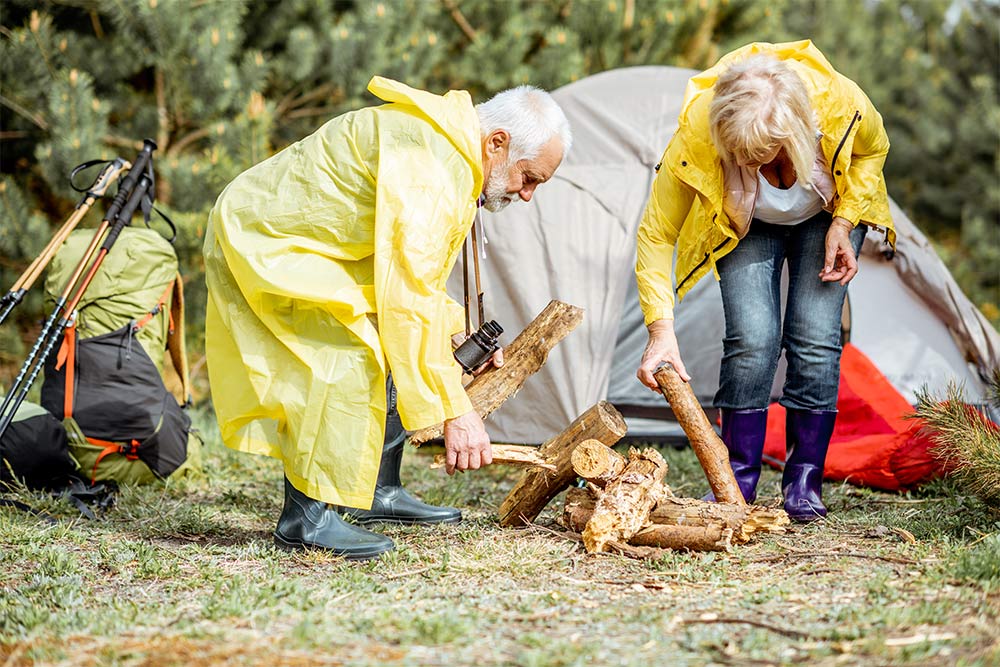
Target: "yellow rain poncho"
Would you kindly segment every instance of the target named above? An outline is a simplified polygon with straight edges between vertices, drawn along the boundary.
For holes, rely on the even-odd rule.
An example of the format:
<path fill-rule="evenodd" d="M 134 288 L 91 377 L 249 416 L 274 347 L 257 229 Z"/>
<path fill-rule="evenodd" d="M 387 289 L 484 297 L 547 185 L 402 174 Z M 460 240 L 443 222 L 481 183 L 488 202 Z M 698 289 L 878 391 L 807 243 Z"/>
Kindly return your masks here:
<path fill-rule="evenodd" d="M 461 370 L 453 358 L 449 335 L 463 329 L 462 308 L 446 296 L 445 283 L 473 220 L 483 179 L 479 121 L 469 95 L 461 90 L 438 96 L 375 76 L 368 90 L 389 104 L 355 111 L 331 120 L 313 134 L 237 177 L 222 193 L 210 215 L 204 248 L 209 298 L 206 321 L 206 353 L 214 404 L 225 444 L 234 449 L 280 458 L 290 483 L 309 497 L 326 502 L 365 509 L 371 506 L 383 439 L 386 373 L 391 369 L 398 391 L 400 416 L 406 429 L 419 429 L 468 412 L 473 409 L 461 382 Z"/>

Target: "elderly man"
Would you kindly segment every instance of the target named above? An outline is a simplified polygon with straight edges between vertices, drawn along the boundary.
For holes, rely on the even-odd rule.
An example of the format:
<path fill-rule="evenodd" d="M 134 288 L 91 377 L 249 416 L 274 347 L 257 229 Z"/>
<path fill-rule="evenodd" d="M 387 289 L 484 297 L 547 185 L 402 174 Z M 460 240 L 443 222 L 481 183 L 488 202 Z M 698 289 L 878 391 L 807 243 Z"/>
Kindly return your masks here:
<path fill-rule="evenodd" d="M 222 193 L 210 215 L 204 248 L 209 295 L 206 328 L 208 370 L 223 440 L 231 449 L 274 456 L 284 463 L 286 500 L 273 537 L 284 548 L 321 548 L 349 558 L 372 558 L 395 547 L 391 539 L 342 520 L 340 513 L 351 513 L 359 522 L 454 523 L 462 518 L 458 509 L 428 506 L 403 491 L 398 477 L 405 432 L 443 422 L 448 471 L 475 469 L 492 461 L 490 440 L 464 389 L 461 369 L 452 356 L 451 335 L 465 328 L 462 308 L 446 296 L 445 283 L 480 204 L 496 212 L 517 198 L 529 201 L 536 187 L 550 179 L 572 142 L 566 117 L 547 93 L 527 86 L 507 91 L 476 107 L 464 90 L 438 96 L 375 76 L 368 90 L 389 104 L 357 110 L 331 120 L 313 134 L 237 177 Z"/>

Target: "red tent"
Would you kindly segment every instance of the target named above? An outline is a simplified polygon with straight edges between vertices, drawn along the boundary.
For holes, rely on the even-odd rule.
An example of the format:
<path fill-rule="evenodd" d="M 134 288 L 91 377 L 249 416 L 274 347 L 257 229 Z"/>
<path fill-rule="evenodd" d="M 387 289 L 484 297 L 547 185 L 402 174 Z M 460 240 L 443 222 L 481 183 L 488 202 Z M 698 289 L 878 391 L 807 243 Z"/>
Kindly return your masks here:
<path fill-rule="evenodd" d="M 921 431 L 923 424 L 921 420 L 903 418 L 914 412 L 913 408 L 866 356 L 849 342 L 843 349 L 838 405 L 839 412 L 826 461 L 824 478 L 891 491 L 912 488 L 943 473 L 943 463 L 930 454 L 930 438 Z M 776 403 L 769 410 L 764 456 L 766 462 L 780 468 L 785 458 L 785 409 Z"/>

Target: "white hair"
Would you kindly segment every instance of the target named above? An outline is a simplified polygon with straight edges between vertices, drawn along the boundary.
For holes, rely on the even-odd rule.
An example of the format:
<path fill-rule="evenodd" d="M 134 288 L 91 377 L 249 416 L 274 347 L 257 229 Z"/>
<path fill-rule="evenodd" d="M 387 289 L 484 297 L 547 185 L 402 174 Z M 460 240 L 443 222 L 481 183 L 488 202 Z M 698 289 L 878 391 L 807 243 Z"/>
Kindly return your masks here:
<path fill-rule="evenodd" d="M 499 93 L 487 101 L 476 106 L 480 122 L 481 133 L 484 137 L 499 129 L 505 130 L 510 136 L 509 158 L 513 161 L 535 158 L 546 144 L 557 135 L 561 141 L 563 156 L 567 154 L 572 144 L 572 135 L 569 123 L 562 110 L 549 93 L 530 85 L 522 85 Z"/>

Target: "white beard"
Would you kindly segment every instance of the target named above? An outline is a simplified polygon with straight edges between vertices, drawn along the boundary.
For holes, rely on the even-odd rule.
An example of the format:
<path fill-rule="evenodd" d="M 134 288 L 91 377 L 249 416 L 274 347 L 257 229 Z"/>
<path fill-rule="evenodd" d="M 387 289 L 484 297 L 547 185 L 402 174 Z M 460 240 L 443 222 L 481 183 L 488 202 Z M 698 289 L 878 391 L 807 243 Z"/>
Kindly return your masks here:
<path fill-rule="evenodd" d="M 500 211 L 516 200 L 517 195 L 513 195 L 507 192 L 505 178 L 509 171 L 510 161 L 505 161 L 504 163 L 496 166 L 487 177 L 483 192 L 484 196 L 484 208 L 494 213 Z"/>

